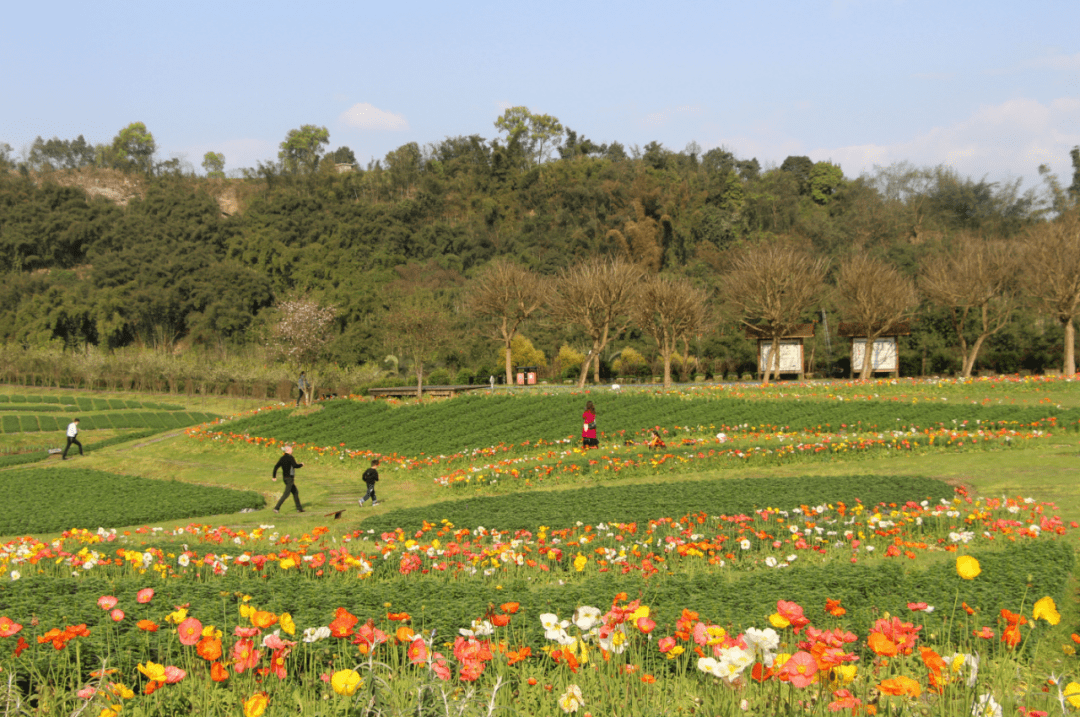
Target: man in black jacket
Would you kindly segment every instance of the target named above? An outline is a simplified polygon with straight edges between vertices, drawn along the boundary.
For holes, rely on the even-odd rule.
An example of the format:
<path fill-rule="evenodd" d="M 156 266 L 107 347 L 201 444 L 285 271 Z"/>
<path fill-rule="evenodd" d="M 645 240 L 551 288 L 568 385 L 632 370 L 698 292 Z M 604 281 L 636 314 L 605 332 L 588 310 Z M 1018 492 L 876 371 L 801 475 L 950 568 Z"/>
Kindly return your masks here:
<path fill-rule="evenodd" d="M 293 497 L 297 511 L 301 513 L 305 512 L 302 507 L 297 489 L 295 485 L 295 475 L 296 469 L 304 466 L 292 456 L 292 446 L 285 446 L 283 454 L 273 469 L 272 480 L 276 481 L 277 471 L 281 468 L 285 485 L 284 493 L 274 508 L 274 512 L 278 513 L 280 508 L 291 493 Z"/>
<path fill-rule="evenodd" d="M 372 500 L 372 506 L 378 505 L 375 492 L 375 484 L 379 481 L 378 468 L 380 461 L 378 457 L 371 460 L 371 467 L 366 470 L 362 476 L 362 479 L 367 486 L 367 491 L 363 498 L 359 500 L 359 506 L 363 506 L 369 496 Z"/>

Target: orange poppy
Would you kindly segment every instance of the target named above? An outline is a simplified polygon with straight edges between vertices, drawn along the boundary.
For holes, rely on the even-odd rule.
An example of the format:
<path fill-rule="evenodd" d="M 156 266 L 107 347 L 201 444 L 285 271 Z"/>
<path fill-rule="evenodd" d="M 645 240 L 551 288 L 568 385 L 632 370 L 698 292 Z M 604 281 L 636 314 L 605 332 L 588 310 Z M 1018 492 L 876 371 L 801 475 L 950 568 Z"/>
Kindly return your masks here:
<path fill-rule="evenodd" d="M 137 623 L 137 627 L 141 630 L 148 632 L 154 632 L 158 631 L 159 627 L 157 624 L 152 621 L 147 619 L 143 619 Z"/>
<path fill-rule="evenodd" d="M 896 696 L 908 696 L 914 698 L 920 697 L 922 690 L 921 686 L 916 680 L 903 676 L 896 676 L 898 677 L 887 679 L 880 683 L 879 688 L 885 694 Z"/>
<path fill-rule="evenodd" d="M 221 658 L 222 652 L 222 645 L 221 640 L 213 637 L 204 637 L 197 642 L 196 651 L 202 659 L 212 662 Z"/>
<path fill-rule="evenodd" d="M 262 629 L 268 628 L 278 622 L 278 616 L 268 611 L 256 610 L 251 616 L 251 621 L 253 625 Z"/>
<path fill-rule="evenodd" d="M 500 605 L 500 609 L 505 613 L 509 614 L 513 614 L 517 613 L 520 608 L 520 604 L 517 602 L 507 602 Z"/>
<path fill-rule="evenodd" d="M 898 654 L 898 649 L 896 644 L 879 632 L 871 632 L 868 639 L 868 646 L 877 654 L 883 656 L 894 656 Z"/>
<path fill-rule="evenodd" d="M 841 601 L 826 598 L 826 612 L 835 617 L 840 617 L 846 615 L 846 609 L 841 606 Z"/>
<path fill-rule="evenodd" d="M 214 662 L 211 667 L 211 677 L 214 682 L 223 682 L 229 679 L 229 673 L 226 667 L 221 662 Z"/>

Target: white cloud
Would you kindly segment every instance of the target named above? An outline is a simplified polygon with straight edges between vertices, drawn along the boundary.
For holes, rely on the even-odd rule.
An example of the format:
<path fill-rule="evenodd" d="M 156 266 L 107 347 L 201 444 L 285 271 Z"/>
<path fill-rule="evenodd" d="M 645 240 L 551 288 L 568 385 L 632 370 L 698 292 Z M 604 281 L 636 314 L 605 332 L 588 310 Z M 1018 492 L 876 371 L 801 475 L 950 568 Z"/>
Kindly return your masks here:
<path fill-rule="evenodd" d="M 962 175 L 999 181 L 1023 176 L 1027 188 L 1037 183 L 1037 166 L 1047 164 L 1060 173 L 1066 171 L 1069 163 L 1069 150 L 1080 143 L 1080 99 L 1068 97 L 1044 103 L 1031 99 L 1022 98 L 981 107 L 967 119 L 951 125 L 936 127 L 907 141 L 886 145 L 871 144 L 817 149 L 807 153 L 815 160 L 830 160 L 841 165 L 846 176 L 852 177 L 872 170 L 874 165 L 887 165 L 906 160 L 916 165 L 948 165 Z"/>
<path fill-rule="evenodd" d="M 408 130 L 409 126 L 407 119 L 402 115 L 385 111 L 375 107 L 369 103 L 357 103 L 344 112 L 338 120 L 351 127 L 367 130 L 403 131 Z"/>

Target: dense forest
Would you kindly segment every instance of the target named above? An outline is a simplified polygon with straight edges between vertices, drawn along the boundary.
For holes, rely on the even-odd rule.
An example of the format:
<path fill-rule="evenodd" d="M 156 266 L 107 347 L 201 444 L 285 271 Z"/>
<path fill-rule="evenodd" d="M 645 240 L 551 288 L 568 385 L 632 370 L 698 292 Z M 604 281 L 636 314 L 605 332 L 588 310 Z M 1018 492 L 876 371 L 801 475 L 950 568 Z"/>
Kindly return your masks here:
<path fill-rule="evenodd" d="M 346 146 L 330 151 L 327 130 L 307 125 L 288 134 L 276 159 L 225 177 L 223 156 L 207 152 L 201 176 L 178 160 L 157 161 L 153 137 L 140 122 L 125 128 L 110 145 L 91 146 L 84 140 L 39 139 L 21 159 L 0 143 L 0 247 L 5 275 L 0 291 L 0 339 L 10 348 L 49 347 L 67 352 L 143 347 L 175 353 L 201 351 L 212 355 L 264 350 L 286 297 L 304 296 L 335 309 L 330 340 L 319 358 L 343 366 L 369 363 L 386 368 L 386 357 L 400 348 L 384 328 L 400 307 L 419 298 L 445 308 L 452 323 L 426 368 L 457 375 L 499 373 L 501 345 L 463 300 L 475 276 L 496 259 L 509 259 L 538 274 L 554 276 L 590 256 L 622 256 L 655 273 L 684 277 L 713 297 L 734 253 L 748 245 L 780 240 L 797 243 L 822 259 L 830 273 L 853 251 L 872 254 L 911 278 L 960 237 L 978 236 L 1020 245 L 1036 229 L 1071 211 L 1080 195 L 1080 150 L 1072 153 L 1074 175 L 1068 185 L 1043 170 L 1044 186 L 1023 191 L 1019 183 L 960 176 L 948 167 L 889 166 L 853 179 L 833 164 L 793 155 L 774 168 L 723 149 L 674 151 L 654 142 L 642 147 L 595 143 L 550 119 L 514 107 L 495 124 L 499 137 L 455 136 L 423 146 L 411 142 L 362 168 Z M 986 339 L 975 370 L 1006 372 L 1061 368 L 1063 325 L 1031 302 L 1020 304 L 1004 328 Z M 945 308 L 923 297 L 899 346 L 902 375 L 954 372 L 961 367 L 955 332 Z M 714 300 L 710 327 L 687 347 L 696 374 L 721 375 L 754 371 L 753 347 L 723 301 Z M 582 329 L 550 320 L 541 312 L 522 328 L 521 361 L 543 365 L 541 376 L 561 378 L 572 368 L 565 359 L 586 348 Z M 635 355 L 634 372 L 654 373 L 657 346 L 631 324 L 606 348 L 601 364 L 603 377 L 628 374 Z M 820 375 L 846 371 L 847 346 L 819 329 L 807 352 Z M 827 297 L 804 318 L 836 327 L 836 298 Z"/>

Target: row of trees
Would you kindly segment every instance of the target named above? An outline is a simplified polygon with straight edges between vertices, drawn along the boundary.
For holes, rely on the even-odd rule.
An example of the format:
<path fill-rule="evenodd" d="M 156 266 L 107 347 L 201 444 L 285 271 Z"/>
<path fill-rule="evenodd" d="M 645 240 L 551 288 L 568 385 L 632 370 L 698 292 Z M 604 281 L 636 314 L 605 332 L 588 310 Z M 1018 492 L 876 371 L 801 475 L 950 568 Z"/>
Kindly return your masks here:
<path fill-rule="evenodd" d="M 788 239 L 750 244 L 733 253 L 715 294 L 722 313 L 771 340 L 772 363 L 762 374 L 766 384 L 779 370 L 780 343 L 828 303 L 853 326 L 854 334 L 865 337 L 867 346 L 913 316 L 922 296 L 947 310 L 962 363 L 961 376 L 970 376 L 983 343 L 1006 326 L 1024 300 L 1061 323 L 1065 333 L 1063 371 L 1075 375 L 1074 320 L 1080 310 L 1080 212 L 1073 211 L 1030 232 L 1022 243 L 1007 244 L 965 234 L 940 253 L 924 258 L 917 280 L 905 275 L 889 262 L 866 252 L 853 252 L 842 259 L 830 286 L 828 262 Z M 644 266 L 617 257 L 582 262 L 549 279 L 506 260 L 497 260 L 472 282 L 466 305 L 477 315 L 488 319 L 492 337 L 503 345 L 507 383 L 512 381 L 511 347 L 521 327 L 544 311 L 551 321 L 579 326 L 588 341 L 577 384 L 584 387 L 590 366 L 598 383 L 600 354 L 633 324 L 651 338 L 662 361 L 664 386 L 672 384 L 671 359 L 681 341 L 685 357 L 691 340 L 715 328 L 716 312 L 710 306 L 710 294 L 685 278 L 651 273 Z M 872 351 L 865 350 L 859 377 L 871 377 Z"/>

